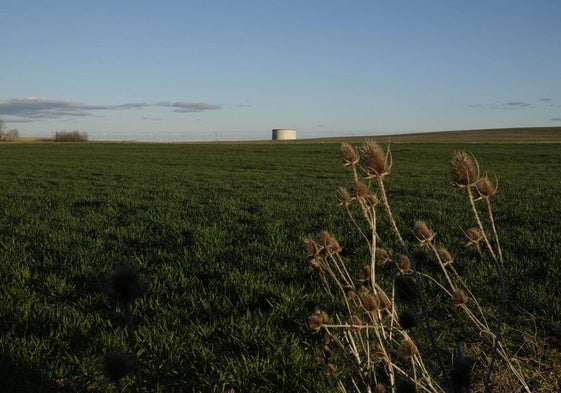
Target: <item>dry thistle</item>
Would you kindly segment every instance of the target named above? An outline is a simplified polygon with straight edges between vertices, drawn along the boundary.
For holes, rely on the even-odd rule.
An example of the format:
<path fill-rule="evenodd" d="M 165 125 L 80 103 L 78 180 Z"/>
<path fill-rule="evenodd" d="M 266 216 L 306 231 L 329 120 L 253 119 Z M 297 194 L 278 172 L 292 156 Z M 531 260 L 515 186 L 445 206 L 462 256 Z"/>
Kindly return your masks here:
<path fill-rule="evenodd" d="M 386 391 L 385 387 L 381 384 L 377 384 L 374 389 L 374 393 L 385 393 Z"/>
<path fill-rule="evenodd" d="M 387 357 L 385 352 L 381 346 L 377 346 L 374 350 L 371 351 L 371 357 L 376 364 L 382 364 L 387 363 Z"/>
<path fill-rule="evenodd" d="M 341 248 L 339 243 L 330 233 L 326 231 L 322 231 L 319 236 L 319 242 L 321 246 L 325 248 L 328 252 L 333 253 L 337 253 L 341 251 Z"/>
<path fill-rule="evenodd" d="M 350 193 L 346 188 L 341 187 L 339 188 L 338 188 L 336 193 L 339 206 L 349 206 L 353 201 L 353 199 Z"/>
<path fill-rule="evenodd" d="M 363 304 L 364 308 L 368 311 L 374 311 L 378 310 L 380 305 L 380 301 L 377 296 L 371 295 L 372 294 L 365 296 L 363 299 Z"/>
<path fill-rule="evenodd" d="M 453 258 L 451 254 L 448 250 L 444 248 L 440 248 L 439 250 L 438 248 L 438 255 L 445 266 L 453 263 Z"/>
<path fill-rule="evenodd" d="M 451 161 L 451 173 L 453 185 L 460 188 L 465 187 L 473 187 L 479 179 L 479 169 L 476 159 L 469 153 L 461 151 L 456 153 Z"/>
<path fill-rule="evenodd" d="M 431 243 L 435 236 L 435 234 L 428 226 L 425 221 L 420 220 L 415 222 L 414 227 L 414 234 L 416 238 L 419 242 L 421 246 L 425 246 L 431 244 Z"/>
<path fill-rule="evenodd" d="M 356 165 L 359 161 L 359 158 L 355 150 L 350 144 L 344 143 L 341 146 L 341 157 L 343 164 L 343 166 L 352 166 Z"/>
<path fill-rule="evenodd" d="M 390 174 L 390 165 L 388 165 L 389 149 L 387 153 L 384 153 L 383 149 L 376 143 L 372 140 L 368 140 L 362 145 L 360 158 L 362 163 L 363 169 L 368 179 L 378 179 Z"/>
<path fill-rule="evenodd" d="M 376 251 L 376 256 L 379 260 L 381 264 L 384 264 L 392 260 L 389 253 L 387 249 L 383 248 L 377 248 Z"/>
<path fill-rule="evenodd" d="M 311 260 L 310 263 L 309 267 L 311 272 L 316 273 L 320 273 L 323 269 L 321 262 L 319 260 L 314 258 L 314 259 Z"/>
<path fill-rule="evenodd" d="M 361 199 L 367 196 L 368 194 L 368 186 L 362 182 L 357 180 L 353 184 L 352 188 L 351 189 L 352 195 L 357 199 Z"/>
<path fill-rule="evenodd" d="M 468 229 L 465 233 L 466 238 L 467 236 L 467 241 L 466 246 L 468 246 L 475 245 L 479 250 L 479 244 L 482 239 L 483 239 L 483 235 L 480 229 L 476 227 Z"/>
<path fill-rule="evenodd" d="M 362 318 L 361 317 L 356 315 L 352 315 L 350 318 L 349 322 L 353 327 L 362 326 L 363 324 Z"/>
<path fill-rule="evenodd" d="M 373 194 L 369 194 L 365 196 L 365 201 L 368 207 L 374 207 L 378 205 L 379 204 L 379 200 L 377 196 Z"/>
<path fill-rule="evenodd" d="M 370 280 L 371 278 L 371 268 L 369 265 L 365 265 L 361 271 L 361 272 L 359 275 L 359 282 L 365 282 Z"/>
<path fill-rule="evenodd" d="M 329 318 L 328 314 L 324 311 L 321 311 L 317 309 L 309 318 L 308 320 L 310 329 L 315 332 L 319 332 L 323 326 L 323 325 L 328 323 L 329 322 Z"/>
<path fill-rule="evenodd" d="M 414 343 L 410 338 L 404 338 L 401 342 L 400 347 L 402 355 L 407 358 L 413 357 L 414 355 L 418 353 L 418 351 L 417 347 Z"/>
<path fill-rule="evenodd" d="M 459 305 L 467 303 L 468 299 L 468 297 L 462 289 L 458 288 L 457 288 L 453 296 L 455 305 Z"/>
<path fill-rule="evenodd" d="M 412 272 L 410 259 L 405 255 L 400 255 L 397 261 L 397 265 L 400 270 L 404 273 L 408 273 Z"/>
<path fill-rule="evenodd" d="M 497 189 L 497 187 L 492 183 L 488 177 L 484 176 L 478 180 L 476 184 L 476 188 L 480 197 L 480 198 L 487 199 L 491 198 L 496 193 Z"/>

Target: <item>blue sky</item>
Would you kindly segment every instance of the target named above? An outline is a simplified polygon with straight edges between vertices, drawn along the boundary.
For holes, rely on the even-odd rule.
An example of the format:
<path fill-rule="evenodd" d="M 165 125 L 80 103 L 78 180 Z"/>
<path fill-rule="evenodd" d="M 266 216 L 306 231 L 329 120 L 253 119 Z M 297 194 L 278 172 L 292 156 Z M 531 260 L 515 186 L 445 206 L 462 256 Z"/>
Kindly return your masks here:
<path fill-rule="evenodd" d="M 294 0 L 207 0 L 173 1 L 111 0 L 85 1 L 3 0 L 0 15 L 0 116 L 9 128 L 18 128 L 21 136 L 48 136 L 59 130 L 82 130 L 95 140 L 181 141 L 270 139 L 272 128 L 296 128 L 299 138 L 342 135 L 379 135 L 405 132 L 526 126 L 561 126 L 561 0 L 458 1 Z"/>

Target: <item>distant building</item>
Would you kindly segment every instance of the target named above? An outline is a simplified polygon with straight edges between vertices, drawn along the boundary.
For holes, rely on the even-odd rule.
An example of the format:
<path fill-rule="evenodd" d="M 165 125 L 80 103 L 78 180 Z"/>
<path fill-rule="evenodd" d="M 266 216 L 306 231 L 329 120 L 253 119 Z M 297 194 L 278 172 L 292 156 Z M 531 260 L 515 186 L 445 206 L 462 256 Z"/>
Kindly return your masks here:
<path fill-rule="evenodd" d="M 292 129 L 273 129 L 272 132 L 272 140 L 295 140 L 296 138 L 296 130 Z"/>

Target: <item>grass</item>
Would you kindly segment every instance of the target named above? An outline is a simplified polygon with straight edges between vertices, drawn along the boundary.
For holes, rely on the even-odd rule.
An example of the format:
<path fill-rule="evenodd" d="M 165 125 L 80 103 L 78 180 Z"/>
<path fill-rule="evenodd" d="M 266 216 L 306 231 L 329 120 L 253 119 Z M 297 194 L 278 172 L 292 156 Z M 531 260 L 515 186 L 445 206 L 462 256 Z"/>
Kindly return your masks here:
<path fill-rule="evenodd" d="M 302 237 L 327 229 L 335 233 L 347 255 L 359 257 L 367 253 L 336 203 L 335 189 L 348 183 L 348 174 L 339 166 L 339 143 L 163 145 L 157 144 L 10 144 L 1 146 L 0 191 L 0 379 L 6 392 L 105 392 L 113 389 L 103 376 L 101 364 L 106 352 L 125 349 L 127 339 L 121 314 L 105 292 L 110 275 L 121 265 L 135 265 L 149 284 L 146 294 L 136 302 L 134 310 L 138 355 L 146 391 L 334 391 L 333 381 L 325 376 L 313 350 L 322 338 L 309 332 L 306 320 L 315 307 L 332 305 L 307 269 L 307 260 L 301 246 Z M 530 359 L 526 367 L 538 376 L 546 375 L 545 362 L 559 362 L 561 308 L 558 301 L 561 271 L 555 262 L 561 259 L 561 238 L 557 226 L 561 205 L 556 202 L 561 194 L 561 146 L 554 144 L 509 145 L 497 144 L 395 144 L 392 149 L 395 163 L 387 187 L 398 224 L 407 229 L 418 219 L 426 220 L 453 252 L 464 256 L 463 275 L 471 282 L 485 284 L 488 274 L 471 254 L 464 252 L 461 230 L 468 217 L 464 200 L 449 186 L 448 163 L 454 151 L 462 149 L 475 153 L 483 167 L 499 178 L 499 192 L 494 209 L 503 245 L 509 299 L 507 324 L 529 330 L 543 338 L 543 359 Z M 127 379 L 125 389 L 132 387 L 132 379 Z M 485 296 L 495 297 L 491 287 Z M 540 377 L 531 382 L 538 387 Z"/>

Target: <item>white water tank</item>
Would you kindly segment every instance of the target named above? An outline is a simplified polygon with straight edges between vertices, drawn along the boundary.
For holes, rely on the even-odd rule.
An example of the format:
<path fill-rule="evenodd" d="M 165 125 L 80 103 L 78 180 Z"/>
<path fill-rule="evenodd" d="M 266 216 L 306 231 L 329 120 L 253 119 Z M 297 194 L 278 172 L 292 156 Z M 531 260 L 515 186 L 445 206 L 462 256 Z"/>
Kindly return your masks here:
<path fill-rule="evenodd" d="M 296 138 L 296 130 L 292 129 L 273 129 L 272 132 L 272 139 L 275 140 L 295 140 Z"/>

